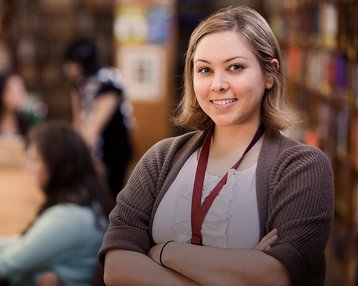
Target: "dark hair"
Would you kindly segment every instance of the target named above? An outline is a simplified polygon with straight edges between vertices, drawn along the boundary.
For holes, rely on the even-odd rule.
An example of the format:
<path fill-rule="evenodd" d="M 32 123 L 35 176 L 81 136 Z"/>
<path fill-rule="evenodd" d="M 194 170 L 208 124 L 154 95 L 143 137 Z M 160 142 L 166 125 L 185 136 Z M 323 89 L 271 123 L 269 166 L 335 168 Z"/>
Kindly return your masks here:
<path fill-rule="evenodd" d="M 96 45 L 92 40 L 88 39 L 76 39 L 68 44 L 64 54 L 64 61 L 72 61 L 80 64 L 83 69 L 85 76 L 89 76 L 95 73 L 99 70 L 101 66 Z"/>
<path fill-rule="evenodd" d="M 12 74 L 11 72 L 7 72 L 0 74 L 0 117 L 2 116 L 4 109 L 4 104 L 3 99 L 5 91 L 6 85 L 8 81 Z"/>
<path fill-rule="evenodd" d="M 32 145 L 36 148 L 45 164 L 48 171 L 48 179 L 43 189 L 46 199 L 40 213 L 46 209 L 58 203 L 74 203 L 87 206 L 92 206 L 95 201 L 98 201 L 101 205 L 105 215 L 108 215 L 113 206 L 107 189 L 97 173 L 94 162 L 92 158 L 88 147 L 82 138 L 72 127 L 69 123 L 62 121 L 50 121 L 52 122 L 43 123 L 31 129 L 29 133 L 27 145 Z"/>

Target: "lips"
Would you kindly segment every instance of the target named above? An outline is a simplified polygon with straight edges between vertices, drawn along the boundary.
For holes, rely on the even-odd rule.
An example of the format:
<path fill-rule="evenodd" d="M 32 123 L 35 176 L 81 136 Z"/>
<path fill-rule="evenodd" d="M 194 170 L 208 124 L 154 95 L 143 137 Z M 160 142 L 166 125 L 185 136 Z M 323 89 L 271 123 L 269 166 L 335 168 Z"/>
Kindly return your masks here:
<path fill-rule="evenodd" d="M 232 99 L 227 99 L 215 100 L 211 100 L 209 101 L 216 105 L 224 106 L 232 103 L 238 100 L 235 98 L 230 98 Z"/>

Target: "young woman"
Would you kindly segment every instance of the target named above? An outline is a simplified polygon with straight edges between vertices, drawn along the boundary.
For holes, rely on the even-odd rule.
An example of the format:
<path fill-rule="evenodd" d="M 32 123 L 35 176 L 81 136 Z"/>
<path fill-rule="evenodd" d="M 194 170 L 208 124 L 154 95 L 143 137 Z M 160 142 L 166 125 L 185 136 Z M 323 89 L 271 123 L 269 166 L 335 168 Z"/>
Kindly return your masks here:
<path fill-rule="evenodd" d="M 110 225 L 104 237 L 99 259 L 104 266 L 106 285 L 276 285 L 324 285 L 325 273 L 325 260 L 324 251 L 328 238 L 333 216 L 333 183 L 331 167 L 325 155 L 319 150 L 302 144 L 284 136 L 280 131 L 287 127 L 293 119 L 285 103 L 279 44 L 267 22 L 255 11 L 246 7 L 231 7 L 217 12 L 199 25 L 192 34 L 187 52 L 184 79 L 185 88 L 176 123 L 198 130 L 177 137 L 164 140 L 152 147 L 143 157 L 134 170 L 126 186 L 117 199 L 117 204 L 110 216 Z"/>
<path fill-rule="evenodd" d="M 26 95 L 27 97 L 25 85 L 23 79 L 18 75 L 14 73 L 8 72 L 6 73 L 0 74 L 0 134 L 13 135 L 25 135 L 30 127 L 25 115 L 21 110 L 23 106 Z"/>
<path fill-rule="evenodd" d="M 29 136 L 28 155 L 28 164 L 38 185 L 43 191 L 45 199 L 43 205 L 34 221 L 23 234 L 13 237 L 0 237 L 0 277 L 9 281 L 11 285 L 35 285 L 38 279 L 51 275 L 56 278 L 52 285 L 67 285 L 90 286 L 96 269 L 96 257 L 107 222 L 106 216 L 112 206 L 107 201 L 111 201 L 109 193 L 106 199 L 106 193 L 98 177 L 88 148 L 81 136 L 74 131 L 70 125 L 60 122 L 52 122 L 37 126 L 30 130 Z"/>
<path fill-rule="evenodd" d="M 106 178 L 114 199 L 122 188 L 124 183 L 127 170 L 132 154 L 132 146 L 130 138 L 131 116 L 131 107 L 125 98 L 124 89 L 117 70 L 109 67 L 103 67 L 100 62 L 97 48 L 94 42 L 84 39 L 80 39 L 74 41 L 69 44 L 65 53 L 63 68 L 65 74 L 72 84 L 71 94 L 71 102 L 73 113 L 73 121 L 76 128 L 83 136 L 95 155 L 99 163 L 103 163 Z"/>

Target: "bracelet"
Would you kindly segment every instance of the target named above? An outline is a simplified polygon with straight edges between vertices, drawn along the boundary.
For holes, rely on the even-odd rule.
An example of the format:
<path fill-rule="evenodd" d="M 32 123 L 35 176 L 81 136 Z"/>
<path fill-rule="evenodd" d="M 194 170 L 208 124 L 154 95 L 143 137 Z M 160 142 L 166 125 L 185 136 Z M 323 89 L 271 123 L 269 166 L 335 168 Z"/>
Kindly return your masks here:
<path fill-rule="evenodd" d="M 160 258 L 159 256 L 160 265 L 164 267 L 167 267 L 163 264 L 162 260 L 162 256 L 164 248 L 171 242 L 175 242 L 172 240 L 168 241 L 163 245 L 163 246 L 160 252 Z"/>

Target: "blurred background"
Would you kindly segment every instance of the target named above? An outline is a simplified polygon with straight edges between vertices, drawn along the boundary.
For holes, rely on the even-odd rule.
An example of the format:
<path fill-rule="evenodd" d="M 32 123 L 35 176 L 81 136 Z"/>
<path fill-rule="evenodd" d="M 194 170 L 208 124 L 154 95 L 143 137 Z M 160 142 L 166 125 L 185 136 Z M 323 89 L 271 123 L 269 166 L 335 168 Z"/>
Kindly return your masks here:
<path fill-rule="evenodd" d="M 183 132 L 171 125 L 170 118 L 181 95 L 183 60 L 189 36 L 196 25 L 205 17 L 216 9 L 230 5 L 245 4 L 257 9 L 269 22 L 281 45 L 284 61 L 282 65 L 287 75 L 286 90 L 292 105 L 300 112 L 302 123 L 286 131 L 299 140 L 322 149 L 331 161 L 335 176 L 336 207 L 335 212 L 335 221 L 327 251 L 328 265 L 327 285 L 358 285 L 357 273 L 358 243 L 357 229 L 358 217 L 358 14 L 358 0 L 266 0 L 259 1 L 217 0 L 62 0 L 0 0 L 0 73 L 9 69 L 14 70 L 23 77 L 28 94 L 27 107 L 36 121 L 55 119 L 71 120 L 71 112 L 68 81 L 64 77 L 62 66 L 64 49 L 70 40 L 81 37 L 91 37 L 97 44 L 104 64 L 119 68 L 124 79 L 127 97 L 132 104 L 135 123 L 132 133 L 135 148 L 134 165 L 147 149 L 159 140 Z M 26 227 L 41 200 L 41 195 L 32 184 L 28 174 L 23 170 L 22 143 L 15 140 L 0 140 L 0 235 L 19 232 Z"/>

